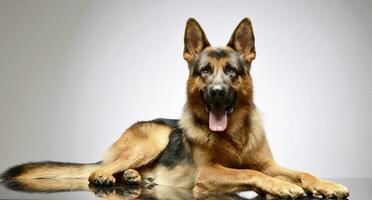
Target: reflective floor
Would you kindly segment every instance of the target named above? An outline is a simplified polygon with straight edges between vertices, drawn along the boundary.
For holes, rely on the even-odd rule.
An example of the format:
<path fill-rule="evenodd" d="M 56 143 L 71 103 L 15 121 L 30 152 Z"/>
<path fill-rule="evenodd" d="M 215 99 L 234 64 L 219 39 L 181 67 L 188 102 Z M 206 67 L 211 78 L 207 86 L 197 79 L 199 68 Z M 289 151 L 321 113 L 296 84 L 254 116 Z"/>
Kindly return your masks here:
<path fill-rule="evenodd" d="M 81 200 L 90 199 L 105 199 L 109 200 L 113 199 L 118 200 L 141 199 L 145 200 L 166 199 L 184 200 L 189 199 L 195 199 L 191 190 L 161 186 L 149 186 L 145 187 L 125 186 L 101 187 L 96 187 L 89 185 L 87 181 L 79 179 L 59 180 L 53 180 L 39 179 L 37 180 L 30 180 L 19 182 L 3 182 L 0 186 L 0 199 L 77 199 Z M 372 199 L 372 179 L 332 179 L 348 187 L 351 193 L 349 199 L 357 200 Z M 230 200 L 251 199 L 265 199 L 262 197 L 258 196 L 253 192 L 243 192 L 236 195 L 219 195 L 204 197 L 200 199 L 226 199 Z M 302 199 L 321 199 L 314 197 L 305 197 Z"/>

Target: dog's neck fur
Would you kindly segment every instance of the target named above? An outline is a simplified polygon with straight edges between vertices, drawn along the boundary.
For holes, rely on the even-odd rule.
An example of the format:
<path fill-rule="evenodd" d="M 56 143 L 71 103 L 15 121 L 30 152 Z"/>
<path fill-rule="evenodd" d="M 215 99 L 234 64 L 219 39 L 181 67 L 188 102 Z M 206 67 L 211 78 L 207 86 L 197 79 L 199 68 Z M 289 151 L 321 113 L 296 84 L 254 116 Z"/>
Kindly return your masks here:
<path fill-rule="evenodd" d="M 180 127 L 185 131 L 185 134 L 189 142 L 191 142 L 195 144 L 211 146 L 212 147 L 219 140 L 226 140 L 230 143 L 237 149 L 242 152 L 247 151 L 254 149 L 257 144 L 262 142 L 261 141 L 264 137 L 264 132 L 261 123 L 260 117 L 257 111 L 253 105 L 251 109 L 242 109 L 234 111 L 233 115 L 229 119 L 230 123 L 226 131 L 219 133 L 214 133 L 208 128 L 208 124 L 204 124 L 198 121 L 192 112 L 190 105 L 186 103 L 184 110 L 179 123 Z"/>

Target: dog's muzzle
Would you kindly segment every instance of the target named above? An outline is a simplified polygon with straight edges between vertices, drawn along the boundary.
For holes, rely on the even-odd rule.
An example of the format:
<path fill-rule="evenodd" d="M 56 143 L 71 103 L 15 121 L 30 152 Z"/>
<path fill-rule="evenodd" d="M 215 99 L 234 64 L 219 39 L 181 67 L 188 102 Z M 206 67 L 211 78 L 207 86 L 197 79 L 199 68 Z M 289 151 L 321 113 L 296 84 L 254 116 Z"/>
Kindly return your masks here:
<path fill-rule="evenodd" d="M 229 88 L 225 85 L 211 85 L 203 91 L 203 99 L 206 106 L 207 112 L 209 112 L 209 127 L 212 131 L 221 132 L 225 130 L 227 126 L 227 116 L 233 113 L 234 104 L 236 95 L 235 91 Z"/>

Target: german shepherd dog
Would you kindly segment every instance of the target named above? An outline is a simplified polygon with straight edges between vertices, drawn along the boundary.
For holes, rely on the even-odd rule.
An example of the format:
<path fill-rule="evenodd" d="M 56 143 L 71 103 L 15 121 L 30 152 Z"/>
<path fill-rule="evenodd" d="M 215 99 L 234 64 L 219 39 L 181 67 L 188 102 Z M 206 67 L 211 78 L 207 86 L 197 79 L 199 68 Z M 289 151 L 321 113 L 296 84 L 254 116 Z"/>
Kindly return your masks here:
<path fill-rule="evenodd" d="M 109 148 L 102 162 L 90 164 L 83 164 L 52 162 L 39 162 L 22 164 L 10 168 L 2 174 L 2 180 L 87 178 L 91 184 L 100 185 L 112 185 L 116 183 L 137 184 L 142 183 L 164 185 L 185 188 L 193 188 L 193 192 L 196 197 L 207 194 L 226 193 L 235 193 L 241 191 L 252 190 L 261 195 L 277 198 L 296 198 L 306 194 L 311 195 L 319 195 L 329 198 L 346 198 L 349 194 L 348 189 L 340 184 L 317 178 L 307 173 L 292 170 L 281 167 L 273 159 L 257 109 L 253 101 L 253 87 L 250 72 L 251 64 L 256 56 L 254 37 L 251 21 L 247 18 L 243 19 L 236 28 L 226 47 L 211 47 L 201 27 L 195 19 L 190 18 L 187 22 L 184 38 L 184 48 L 183 57 L 188 62 L 189 74 L 187 82 L 187 100 L 180 120 L 166 119 L 158 119 L 136 123 L 126 130 L 121 137 Z"/>

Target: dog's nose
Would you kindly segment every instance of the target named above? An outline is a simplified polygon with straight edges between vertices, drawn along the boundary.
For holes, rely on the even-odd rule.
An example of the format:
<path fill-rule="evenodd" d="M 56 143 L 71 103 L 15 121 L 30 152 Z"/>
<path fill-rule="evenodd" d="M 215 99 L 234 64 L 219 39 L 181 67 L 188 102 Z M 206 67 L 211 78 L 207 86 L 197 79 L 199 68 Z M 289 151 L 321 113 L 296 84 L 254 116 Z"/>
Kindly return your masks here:
<path fill-rule="evenodd" d="M 223 99 L 225 98 L 227 93 L 227 89 L 226 88 L 219 85 L 215 86 L 212 86 L 209 91 L 209 95 L 214 99 Z"/>
<path fill-rule="evenodd" d="M 222 89 L 213 89 L 210 91 L 210 95 L 213 97 L 221 97 L 225 96 L 226 92 Z"/>

